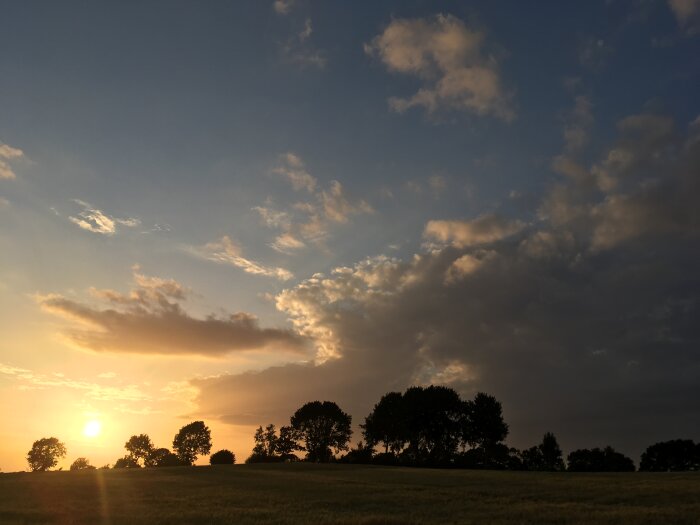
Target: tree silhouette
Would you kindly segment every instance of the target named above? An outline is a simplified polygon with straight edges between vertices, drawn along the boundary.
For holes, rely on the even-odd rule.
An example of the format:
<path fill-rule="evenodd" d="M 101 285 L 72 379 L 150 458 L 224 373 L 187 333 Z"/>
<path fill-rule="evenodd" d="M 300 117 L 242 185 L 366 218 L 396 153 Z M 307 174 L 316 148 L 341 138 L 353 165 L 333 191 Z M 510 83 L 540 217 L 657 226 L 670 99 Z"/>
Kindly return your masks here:
<path fill-rule="evenodd" d="M 279 436 L 276 443 L 276 452 L 281 461 L 297 461 L 298 459 L 294 452 L 300 450 L 302 450 L 299 444 L 301 437 L 298 431 L 291 426 L 282 426 L 279 431 Z"/>
<path fill-rule="evenodd" d="M 114 469 L 131 468 L 140 468 L 140 466 L 135 458 L 129 455 L 123 457 L 116 460 L 113 467 Z"/>
<path fill-rule="evenodd" d="M 316 462 L 329 462 L 333 457 L 333 453 L 348 449 L 348 443 L 352 433 L 351 426 L 351 416 L 342 411 L 334 402 L 327 401 L 321 402 L 315 401 L 307 403 L 297 410 L 290 420 L 292 428 L 298 432 L 300 437 L 304 442 L 304 449 L 307 453 L 306 460 Z"/>
<path fill-rule="evenodd" d="M 231 465 L 235 464 L 235 455 L 230 451 L 226 449 L 223 449 L 216 452 L 210 456 L 210 465 Z"/>
<path fill-rule="evenodd" d="M 359 426 L 363 429 L 363 435 L 369 447 L 373 447 L 379 443 L 383 444 L 385 453 L 391 452 L 397 454 L 402 450 L 405 444 L 407 435 L 403 395 L 398 392 L 391 392 L 384 395 L 374 407 L 373 411 L 365 418 L 365 423 Z"/>
<path fill-rule="evenodd" d="M 563 471 L 565 467 L 562 457 L 562 453 L 555 436 L 550 432 L 546 432 L 541 443 L 522 452 L 522 458 L 523 466 L 526 470 L 541 471 Z"/>
<path fill-rule="evenodd" d="M 588 449 L 581 449 L 573 451 L 567 456 L 568 470 L 578 472 L 631 472 L 636 469 L 632 460 L 608 446 L 603 449 L 598 448 Z"/>
<path fill-rule="evenodd" d="M 71 471 L 80 470 L 86 470 L 95 469 L 96 467 L 90 464 L 89 460 L 83 457 L 79 457 L 71 464 L 70 469 Z"/>
<path fill-rule="evenodd" d="M 457 452 L 461 437 L 464 412 L 464 405 L 459 396 L 453 389 L 442 386 L 430 386 L 426 388 L 420 387 L 412 387 L 406 390 L 403 396 L 406 432 L 408 446 L 402 453 L 402 459 L 413 464 L 430 464 L 435 465 L 448 463 Z"/>
<path fill-rule="evenodd" d="M 679 471 L 700 470 L 700 445 L 696 445 L 692 440 L 677 439 L 664 442 L 660 442 L 648 447 L 641 457 L 639 471 Z"/>
<path fill-rule="evenodd" d="M 372 463 L 374 452 L 373 448 L 365 445 L 361 440 L 356 448 L 352 448 L 338 460 L 342 463 L 355 464 L 368 464 Z"/>
<path fill-rule="evenodd" d="M 192 465 L 196 460 L 199 455 L 209 455 L 211 448 L 211 436 L 210 429 L 205 425 L 203 421 L 195 421 L 181 428 L 173 440 L 173 448 L 179 459 L 186 465 Z"/>
<path fill-rule="evenodd" d="M 182 466 L 183 464 L 176 454 L 165 448 L 157 448 L 152 451 L 146 459 L 145 464 L 146 467 L 163 467 Z"/>
<path fill-rule="evenodd" d="M 59 458 L 65 457 L 67 451 L 64 444 L 54 437 L 43 438 L 34 442 L 27 456 L 28 465 L 32 471 L 45 471 L 56 466 Z"/>
<path fill-rule="evenodd" d="M 485 449 L 490 446 L 503 441 L 508 436 L 509 428 L 502 417 L 502 405 L 496 398 L 485 393 L 478 392 L 473 400 L 465 402 L 465 416 L 462 429 L 464 441 L 472 446 Z"/>
<path fill-rule="evenodd" d="M 137 461 L 141 459 L 146 466 L 147 459 L 154 449 L 154 446 L 148 434 L 132 435 L 129 440 L 125 444 L 125 448 L 133 458 L 134 457 Z"/>
<path fill-rule="evenodd" d="M 273 458 L 276 456 L 278 439 L 276 435 L 275 424 L 268 424 L 265 429 L 260 425 L 257 430 L 254 437 L 255 445 L 253 449 L 253 455 L 263 460 Z"/>

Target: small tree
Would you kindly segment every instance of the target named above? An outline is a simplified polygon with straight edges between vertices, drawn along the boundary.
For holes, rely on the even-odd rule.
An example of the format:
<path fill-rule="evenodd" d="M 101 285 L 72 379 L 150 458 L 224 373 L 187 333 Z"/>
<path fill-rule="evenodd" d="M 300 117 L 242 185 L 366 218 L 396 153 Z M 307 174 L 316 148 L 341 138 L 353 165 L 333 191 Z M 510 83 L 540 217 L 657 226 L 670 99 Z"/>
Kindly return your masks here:
<path fill-rule="evenodd" d="M 347 449 L 351 434 L 351 416 L 342 411 L 334 402 L 325 401 L 323 402 L 315 401 L 307 403 L 296 411 L 290 421 L 292 426 L 299 434 L 304 441 L 304 449 L 307 453 L 307 460 L 317 462 L 329 462 L 333 456 L 333 451 L 338 452 Z"/>
<path fill-rule="evenodd" d="M 97 468 L 90 464 L 89 460 L 83 457 L 79 457 L 71 464 L 70 469 L 71 471 L 78 470 L 89 470 Z"/>
<path fill-rule="evenodd" d="M 163 467 L 182 466 L 182 463 L 176 454 L 165 448 L 157 448 L 151 452 L 145 462 L 145 466 L 150 467 Z"/>
<path fill-rule="evenodd" d="M 28 453 L 27 460 L 32 471 L 45 471 L 56 466 L 59 458 L 65 457 L 67 452 L 65 445 L 53 436 L 49 438 L 43 438 L 34 442 L 31 449 Z"/>
<path fill-rule="evenodd" d="M 216 452 L 210 456 L 210 465 L 231 465 L 235 464 L 235 455 L 230 451 L 226 449 L 223 449 Z"/>
<path fill-rule="evenodd" d="M 562 453 L 555 436 L 550 432 L 546 432 L 541 443 L 522 452 L 522 460 L 523 466 L 526 470 L 539 471 L 563 471 L 565 467 L 562 457 Z"/>
<path fill-rule="evenodd" d="M 129 440 L 125 444 L 125 448 L 129 453 L 133 457 L 137 460 L 142 460 L 145 466 L 148 457 L 152 453 L 154 446 L 148 434 L 132 435 Z"/>
<path fill-rule="evenodd" d="M 173 448 L 178 457 L 184 464 L 191 465 L 194 463 L 199 455 L 209 455 L 211 448 L 211 433 L 209 428 L 205 425 L 203 421 L 195 421 L 181 428 L 173 440 Z"/>
<path fill-rule="evenodd" d="M 291 426 L 282 426 L 279 431 L 279 436 L 276 445 L 276 451 L 281 461 L 297 461 L 298 459 L 294 452 L 294 451 L 303 450 L 299 444 L 301 438 L 299 432 Z"/>
<path fill-rule="evenodd" d="M 140 466 L 135 458 L 129 455 L 124 456 L 115 461 L 113 468 L 115 469 L 130 468 L 140 468 Z"/>

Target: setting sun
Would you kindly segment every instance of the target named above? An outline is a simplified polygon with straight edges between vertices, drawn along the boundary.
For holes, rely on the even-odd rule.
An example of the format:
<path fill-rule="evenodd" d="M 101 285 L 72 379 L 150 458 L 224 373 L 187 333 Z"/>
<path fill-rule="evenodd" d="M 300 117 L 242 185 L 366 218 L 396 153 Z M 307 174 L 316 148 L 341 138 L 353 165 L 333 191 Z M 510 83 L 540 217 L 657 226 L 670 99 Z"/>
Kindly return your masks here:
<path fill-rule="evenodd" d="M 101 423 L 96 420 L 91 420 L 86 423 L 83 429 L 83 433 L 86 437 L 91 438 L 97 437 L 101 432 Z"/>

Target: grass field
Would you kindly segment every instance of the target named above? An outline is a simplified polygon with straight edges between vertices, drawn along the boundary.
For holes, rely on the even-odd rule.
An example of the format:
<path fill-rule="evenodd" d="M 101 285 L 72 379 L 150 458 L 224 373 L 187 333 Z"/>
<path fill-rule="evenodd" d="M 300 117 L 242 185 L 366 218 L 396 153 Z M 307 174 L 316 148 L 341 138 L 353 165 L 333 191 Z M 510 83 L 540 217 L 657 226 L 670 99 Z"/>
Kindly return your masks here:
<path fill-rule="evenodd" d="M 393 468 L 341 465 L 284 464 L 207 467 L 0 474 L 0 524 L 76 523 L 97 524 L 179 524 L 251 523 L 416 524 L 430 523 L 489 524 L 536 523 L 540 524 L 645 523 L 700 524 L 700 473 L 660 474 L 600 474 L 497 472 Z"/>

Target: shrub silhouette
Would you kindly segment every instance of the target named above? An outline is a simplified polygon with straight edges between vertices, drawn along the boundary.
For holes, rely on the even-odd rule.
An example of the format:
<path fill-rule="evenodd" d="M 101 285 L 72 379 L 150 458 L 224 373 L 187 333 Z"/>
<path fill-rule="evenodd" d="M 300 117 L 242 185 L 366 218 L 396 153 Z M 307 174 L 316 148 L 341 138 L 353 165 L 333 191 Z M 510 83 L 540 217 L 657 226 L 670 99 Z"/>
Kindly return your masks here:
<path fill-rule="evenodd" d="M 140 468 L 140 466 L 135 458 L 129 455 L 124 456 L 115 461 L 113 468 L 115 469 L 130 468 Z"/>
<path fill-rule="evenodd" d="M 146 460 L 146 467 L 164 467 L 183 466 L 183 464 L 176 454 L 165 448 L 158 448 L 151 451 L 151 452 Z"/>
<path fill-rule="evenodd" d="M 231 465 L 235 464 L 235 455 L 230 451 L 226 449 L 223 449 L 216 452 L 210 456 L 210 465 Z"/>

